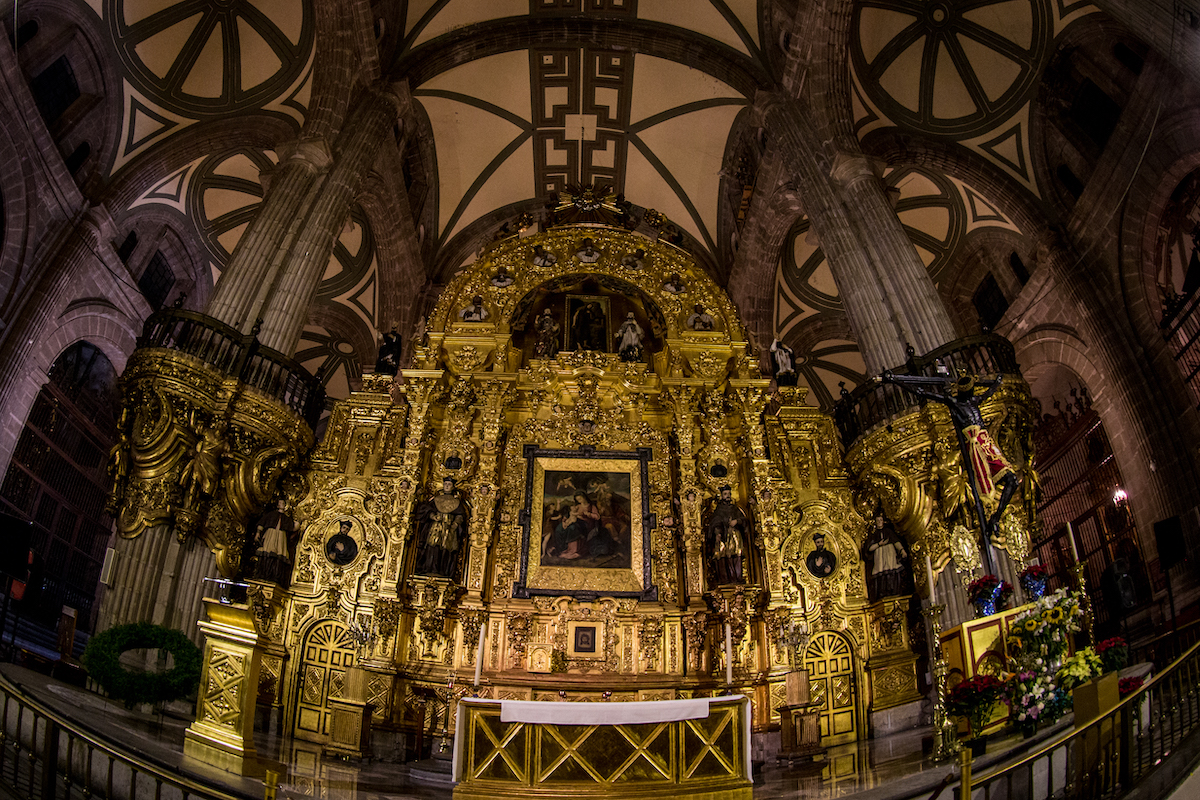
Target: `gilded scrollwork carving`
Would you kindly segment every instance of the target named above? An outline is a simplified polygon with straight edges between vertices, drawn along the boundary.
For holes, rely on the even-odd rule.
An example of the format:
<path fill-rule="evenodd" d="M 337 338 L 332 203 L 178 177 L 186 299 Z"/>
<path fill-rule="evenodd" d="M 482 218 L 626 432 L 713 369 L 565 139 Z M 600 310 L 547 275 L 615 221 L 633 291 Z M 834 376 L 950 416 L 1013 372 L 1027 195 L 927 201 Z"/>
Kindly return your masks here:
<path fill-rule="evenodd" d="M 238 572 L 248 523 L 276 493 L 280 478 L 298 463 L 314 442 L 311 431 L 291 410 L 256 393 L 243 392 L 239 383 L 185 353 L 154 348 L 136 350 L 121 379 L 124 410 L 118 446 L 112 454 L 114 473 L 120 477 L 114 497 L 120 536 L 133 539 L 148 528 L 163 525 L 173 527 L 180 536 L 199 535 L 214 552 L 221 573 L 230 577 Z"/>

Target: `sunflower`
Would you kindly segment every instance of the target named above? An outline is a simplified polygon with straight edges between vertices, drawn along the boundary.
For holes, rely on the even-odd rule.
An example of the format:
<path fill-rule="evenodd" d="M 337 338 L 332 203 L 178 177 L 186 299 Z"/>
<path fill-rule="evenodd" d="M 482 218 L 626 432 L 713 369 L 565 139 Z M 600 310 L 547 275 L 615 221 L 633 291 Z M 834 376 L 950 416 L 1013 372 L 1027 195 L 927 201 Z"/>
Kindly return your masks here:
<path fill-rule="evenodd" d="M 1049 614 L 1050 618 L 1049 621 L 1056 624 L 1062 621 L 1064 616 L 1063 608 L 1057 607 L 1051 608 Z"/>
<path fill-rule="evenodd" d="M 1032 618 L 1026 620 L 1024 624 L 1025 630 L 1029 632 L 1033 632 L 1037 630 L 1038 624 L 1036 620 Z"/>
<path fill-rule="evenodd" d="M 1042 612 L 1041 619 L 1046 622 L 1051 622 L 1051 612 L 1052 608 Z"/>

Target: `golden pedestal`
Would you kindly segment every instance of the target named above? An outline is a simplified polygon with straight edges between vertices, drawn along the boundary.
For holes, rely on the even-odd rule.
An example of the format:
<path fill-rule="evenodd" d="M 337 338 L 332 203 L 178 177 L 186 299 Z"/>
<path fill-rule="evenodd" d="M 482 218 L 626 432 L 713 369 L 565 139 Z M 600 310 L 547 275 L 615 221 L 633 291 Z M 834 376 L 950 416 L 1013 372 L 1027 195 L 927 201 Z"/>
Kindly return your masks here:
<path fill-rule="evenodd" d="M 253 741 L 253 727 L 262 652 L 254 625 L 253 610 L 249 605 L 224 603 L 212 598 L 203 598 L 209 618 L 198 623 L 205 636 L 204 664 L 198 697 L 196 719 L 185 732 L 184 756 L 239 775 L 262 775 L 263 768 L 258 761 Z"/>
<path fill-rule="evenodd" d="M 1104 780 L 1106 769 L 1116 762 L 1114 749 L 1121 743 L 1114 740 L 1116 719 L 1108 718 L 1093 726 L 1078 737 L 1076 748 L 1076 779 L 1082 782 Z M 1076 687 L 1072 692 L 1075 727 L 1077 731 L 1112 710 L 1120 702 L 1118 673 L 1114 671 Z"/>

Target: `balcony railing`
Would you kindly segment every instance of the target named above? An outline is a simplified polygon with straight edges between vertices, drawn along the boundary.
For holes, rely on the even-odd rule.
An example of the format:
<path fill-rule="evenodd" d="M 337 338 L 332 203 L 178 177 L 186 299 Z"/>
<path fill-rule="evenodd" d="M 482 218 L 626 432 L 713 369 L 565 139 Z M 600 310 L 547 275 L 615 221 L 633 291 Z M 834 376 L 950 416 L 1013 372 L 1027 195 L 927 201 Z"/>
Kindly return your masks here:
<path fill-rule="evenodd" d="M 1192 392 L 1194 404 L 1200 406 L 1200 291 L 1194 291 L 1170 306 L 1161 323 L 1164 337 L 1171 348 L 1182 376 Z"/>
<path fill-rule="evenodd" d="M 281 353 L 262 346 L 255 335 L 245 335 L 229 326 L 203 314 L 173 308 L 159 311 L 147 319 L 138 347 L 163 348 L 183 352 L 260 391 L 290 408 L 314 427 L 319 419 L 325 399 L 320 383 L 299 364 Z"/>
<path fill-rule="evenodd" d="M 976 375 L 1003 374 L 1007 376 L 1020 376 L 1013 345 L 1005 338 L 996 334 L 985 334 L 965 338 L 944 345 L 923 356 L 914 356 L 905 364 L 892 370 L 895 374 L 945 378 L 951 381 L 960 372 Z M 835 404 L 834 417 L 844 445 L 848 448 L 859 436 L 920 405 L 920 400 L 897 385 L 870 381 L 858 387 Z"/>
<path fill-rule="evenodd" d="M 969 768 L 964 770 L 965 786 L 961 787 L 959 796 L 996 800 L 1015 798 L 1038 800 L 1067 796 L 1084 800 L 1122 797 L 1149 776 L 1179 745 L 1182 740 L 1200 726 L 1200 646 L 1193 646 L 1176 662 L 1119 703 L 1115 708 L 1065 737 L 1052 741 L 1013 763 L 971 779 Z"/>
<path fill-rule="evenodd" d="M 176 770 L 153 764 L 61 715 L 26 694 L 6 676 L 0 675 L 0 693 L 3 705 L 0 727 L 0 782 L 13 796 L 41 800 L 103 798 L 154 798 L 158 800 L 253 800 L 267 793 L 240 794 L 225 791 L 186 777 Z"/>

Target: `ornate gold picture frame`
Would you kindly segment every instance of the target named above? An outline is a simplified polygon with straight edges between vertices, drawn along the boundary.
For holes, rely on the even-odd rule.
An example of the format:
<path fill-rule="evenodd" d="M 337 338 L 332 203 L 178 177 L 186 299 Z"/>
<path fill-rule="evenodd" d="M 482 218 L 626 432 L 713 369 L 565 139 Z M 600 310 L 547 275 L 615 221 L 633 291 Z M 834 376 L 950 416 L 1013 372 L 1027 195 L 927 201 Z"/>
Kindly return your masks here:
<path fill-rule="evenodd" d="M 651 581 L 650 558 L 650 534 L 655 522 L 649 511 L 648 466 L 651 450 L 600 452 L 587 448 L 579 450 L 544 450 L 531 445 L 524 448 L 527 465 L 525 504 L 521 519 L 523 534 L 520 573 L 513 595 L 631 596 L 655 600 L 657 592 Z"/>

